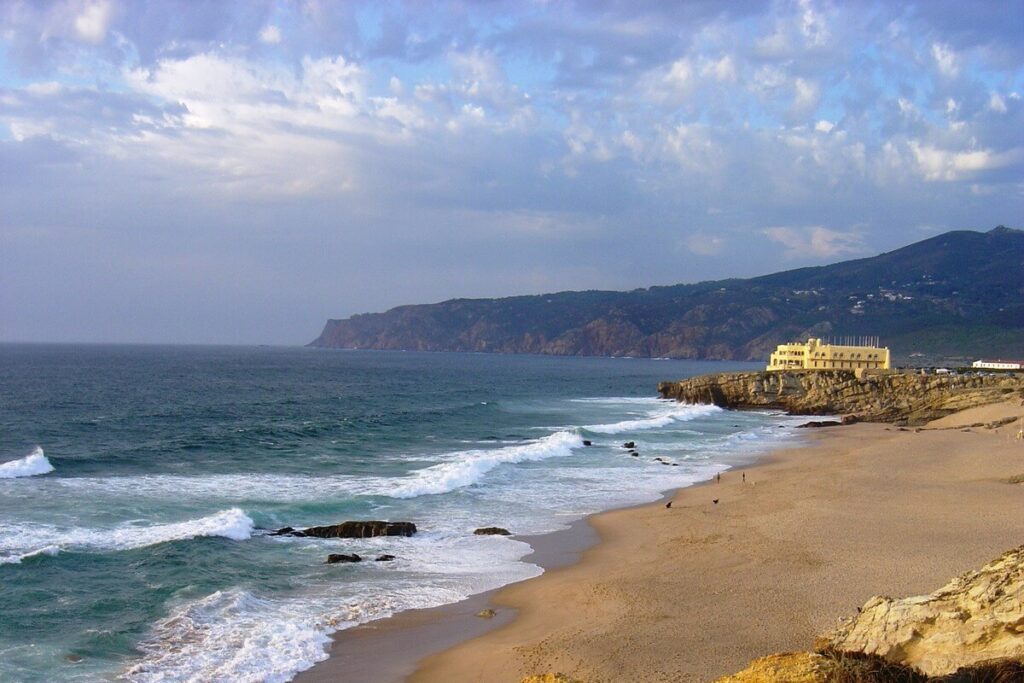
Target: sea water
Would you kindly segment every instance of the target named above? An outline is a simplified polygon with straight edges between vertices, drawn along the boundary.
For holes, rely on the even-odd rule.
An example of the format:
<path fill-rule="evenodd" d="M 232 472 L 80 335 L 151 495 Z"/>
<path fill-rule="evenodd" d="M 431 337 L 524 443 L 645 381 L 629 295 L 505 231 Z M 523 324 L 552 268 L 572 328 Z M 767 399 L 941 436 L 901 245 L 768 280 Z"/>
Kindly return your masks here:
<path fill-rule="evenodd" d="M 645 360 L 256 348 L 4 345 L 0 347 L 0 681 L 285 681 L 325 657 L 329 633 L 407 609 L 441 605 L 543 572 L 522 559 L 531 549 L 520 539 L 473 535 L 475 527 L 498 525 L 519 534 L 550 533 L 591 512 L 658 499 L 661 492 L 702 480 L 792 438 L 792 419 L 773 413 L 733 412 L 660 400 L 654 391 L 659 380 L 750 367 L 742 364 Z M 326 540 L 268 535 L 268 530 L 363 519 L 414 521 L 420 532 L 409 538 Z M 358 553 L 367 562 L 327 566 L 325 557 L 335 552 Z M 639 458 L 621 446 L 635 440 Z M 392 562 L 371 561 L 382 553 L 396 556 Z"/>

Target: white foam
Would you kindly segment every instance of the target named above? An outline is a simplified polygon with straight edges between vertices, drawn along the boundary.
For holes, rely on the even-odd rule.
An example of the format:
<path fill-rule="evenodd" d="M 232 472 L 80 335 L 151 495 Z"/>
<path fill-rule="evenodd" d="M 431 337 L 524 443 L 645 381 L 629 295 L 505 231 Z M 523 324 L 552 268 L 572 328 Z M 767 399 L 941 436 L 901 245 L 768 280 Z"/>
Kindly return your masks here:
<path fill-rule="evenodd" d="M 477 483 L 489 472 L 500 465 L 571 455 L 572 449 L 584 446 L 580 435 L 574 432 L 560 431 L 533 442 L 502 448 L 465 451 L 457 454 L 455 459 L 422 469 L 407 477 L 389 483 L 388 488 L 380 493 L 395 498 L 411 498 L 423 495 L 432 495 L 445 493 Z"/>
<path fill-rule="evenodd" d="M 50 525 L 26 524 L 0 524 L 0 563 L 17 563 L 26 558 L 43 553 L 53 555 L 62 550 L 107 551 L 118 551 L 134 549 L 171 541 L 203 537 L 222 537 L 234 540 L 244 540 L 251 537 L 254 525 L 253 521 L 238 508 L 230 508 L 202 518 L 173 523 L 150 525 L 125 524 L 109 529 L 77 527 L 62 528 Z"/>
<path fill-rule="evenodd" d="M 0 564 L 18 564 L 27 559 L 45 555 L 50 556 L 54 556 L 58 554 L 60 550 L 59 546 L 51 545 L 20 554 L 0 556 Z"/>
<path fill-rule="evenodd" d="M 686 421 L 720 412 L 722 409 L 712 405 L 695 405 L 678 403 L 647 412 L 644 417 L 605 424 L 587 425 L 582 428 L 593 433 L 612 434 L 662 428 L 678 421 Z"/>
<path fill-rule="evenodd" d="M 409 539 L 361 539 L 355 549 L 366 554 L 387 549 L 400 555 L 395 562 L 373 567 L 326 567 L 328 583 L 313 584 L 307 592 L 268 600 L 240 587 L 224 590 L 173 608 L 169 616 L 155 623 L 146 639 L 138 646 L 144 657 L 121 676 L 132 683 L 152 683 L 224 681 L 282 683 L 327 657 L 326 648 L 330 633 L 406 610 L 452 603 L 474 594 L 538 575 L 541 569 L 517 560 L 530 550 L 525 543 L 491 537 L 425 534 Z M 329 577 L 348 574 L 344 580 Z M 400 543 L 401 551 L 388 545 Z"/>
<path fill-rule="evenodd" d="M 46 457 L 41 447 L 36 446 L 30 454 L 20 459 L 0 464 L 0 479 L 12 478 L 29 477 L 48 473 L 54 471 L 54 467 Z"/>

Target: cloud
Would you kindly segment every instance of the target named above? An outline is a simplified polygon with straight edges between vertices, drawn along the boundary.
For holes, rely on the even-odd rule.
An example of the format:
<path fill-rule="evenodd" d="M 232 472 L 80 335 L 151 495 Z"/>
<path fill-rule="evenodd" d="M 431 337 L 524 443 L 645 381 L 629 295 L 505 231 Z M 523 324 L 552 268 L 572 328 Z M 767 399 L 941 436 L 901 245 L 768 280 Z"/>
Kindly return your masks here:
<path fill-rule="evenodd" d="M 947 77 L 954 77 L 958 75 L 959 71 L 959 58 L 950 46 L 942 43 L 933 43 L 931 47 L 931 54 L 940 72 Z"/>
<path fill-rule="evenodd" d="M 856 232 L 843 232 L 829 229 L 822 226 L 807 226 L 803 227 L 773 227 L 765 228 L 761 232 L 771 240 L 780 244 L 785 248 L 784 257 L 792 259 L 832 259 L 842 256 L 864 253 L 865 249 L 862 235 Z"/>
<path fill-rule="evenodd" d="M 273 45 L 280 43 L 282 39 L 280 28 L 272 24 L 268 24 L 259 32 L 259 38 L 262 43 Z"/>
<path fill-rule="evenodd" d="M 217 263 L 223 262 L 223 291 L 208 298 L 207 317 L 188 328 L 208 340 L 235 339 L 236 329 L 264 330 L 252 340 L 281 339 L 276 330 L 323 317 L 448 296 L 517 293 L 516 287 L 622 287 L 764 273 L 766 239 L 789 258 L 825 261 L 916 240 L 915 224 L 958 229 L 1012 222 L 1024 209 L 1021 88 L 1024 52 L 1013 24 L 1023 10 L 1000 3 L 935 0 L 909 10 L 885 2 L 620 2 L 518 4 L 509 2 L 282 3 L 269 0 L 169 3 L 57 0 L 0 2 L 0 232 L 19 236 L 17 250 L 0 250 L 5 335 L 70 334 L 39 321 L 73 314 L 73 300 L 97 338 L 109 328 L 88 321 L 156 320 L 103 303 L 122 289 L 148 292 L 166 320 L 189 313 L 179 302 L 216 292 Z M 54 282 L 44 296 L 29 285 L 28 262 L 57 264 L 80 288 Z M 270 302 L 284 312 L 274 321 L 242 320 Z M 202 270 L 202 281 L 172 274 L 177 267 Z M 679 250 L 725 258 L 692 258 L 681 267 Z M 396 274 L 381 287 L 380 272 Z"/>

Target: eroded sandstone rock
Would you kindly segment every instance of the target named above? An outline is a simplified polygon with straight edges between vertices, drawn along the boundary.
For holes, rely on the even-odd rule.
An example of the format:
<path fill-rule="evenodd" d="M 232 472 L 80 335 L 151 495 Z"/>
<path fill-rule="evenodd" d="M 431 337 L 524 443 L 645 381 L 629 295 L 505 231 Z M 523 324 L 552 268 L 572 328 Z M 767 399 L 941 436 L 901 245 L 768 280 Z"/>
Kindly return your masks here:
<path fill-rule="evenodd" d="M 962 574 L 931 594 L 898 599 L 875 596 L 866 603 L 857 617 L 825 638 L 823 645 L 840 652 L 859 652 L 881 656 L 887 660 L 909 665 L 930 676 L 948 675 L 959 668 L 995 660 L 1024 660 L 1024 545 L 1004 554 L 980 569 Z"/>
<path fill-rule="evenodd" d="M 749 667 L 735 674 L 717 679 L 714 683 L 826 683 L 831 679 L 832 661 L 821 655 L 805 652 L 793 652 L 769 655 L 752 661 Z"/>
<path fill-rule="evenodd" d="M 583 683 L 577 679 L 572 678 L 561 673 L 547 673 L 545 674 L 541 674 L 528 676 L 522 679 L 521 683 Z"/>

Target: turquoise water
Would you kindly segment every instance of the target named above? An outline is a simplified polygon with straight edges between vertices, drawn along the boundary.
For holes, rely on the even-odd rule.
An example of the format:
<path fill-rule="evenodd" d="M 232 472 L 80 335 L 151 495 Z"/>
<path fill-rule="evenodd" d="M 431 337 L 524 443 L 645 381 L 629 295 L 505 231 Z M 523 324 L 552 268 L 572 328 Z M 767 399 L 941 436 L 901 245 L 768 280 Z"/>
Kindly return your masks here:
<path fill-rule="evenodd" d="M 789 418 L 763 413 L 736 413 L 657 400 L 657 381 L 750 365 L 672 361 L 255 348 L 0 345 L 0 680 L 285 681 L 322 658 L 329 632 L 402 610 L 441 604 L 541 573 L 522 559 L 530 547 L 512 538 L 473 536 L 476 526 L 499 525 L 522 535 L 552 531 L 590 512 L 655 499 L 661 491 L 693 483 L 791 437 Z M 265 529 L 333 523 L 348 519 L 409 520 L 421 529 L 414 538 L 323 540 L 267 536 Z M 329 552 L 396 555 L 395 562 L 325 565 Z M 635 440 L 642 456 L 634 459 L 620 445 Z"/>

